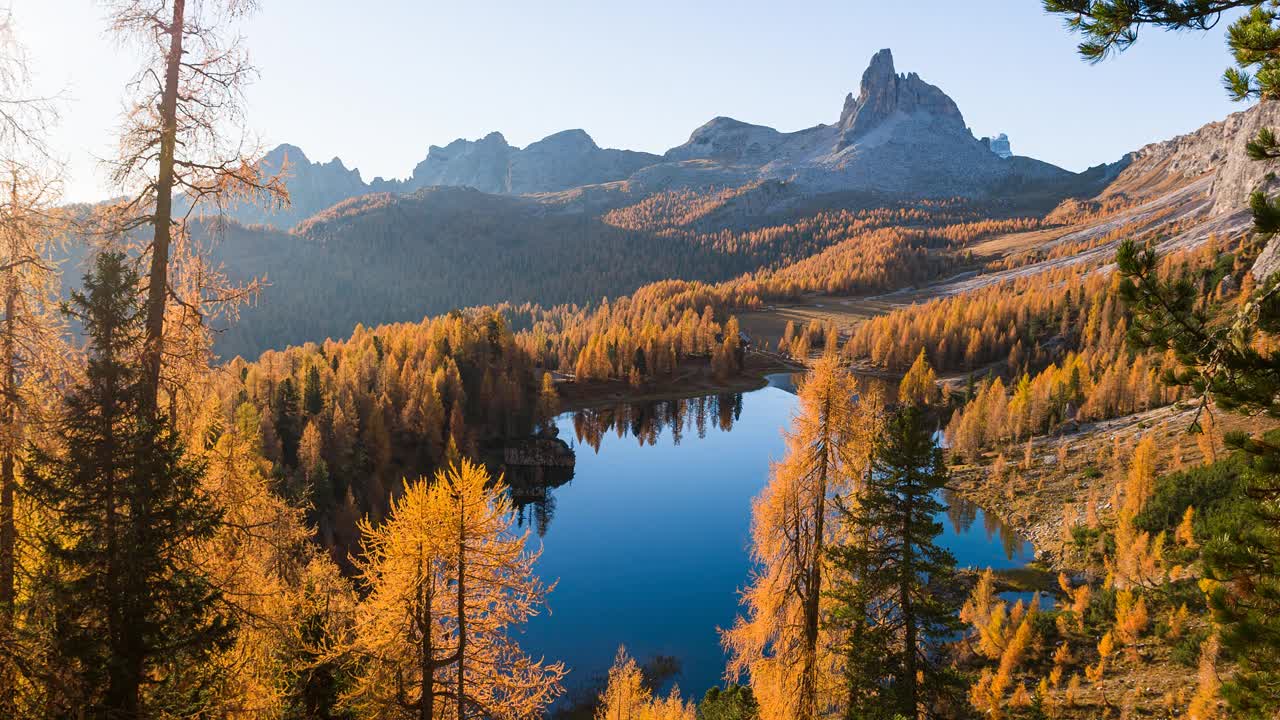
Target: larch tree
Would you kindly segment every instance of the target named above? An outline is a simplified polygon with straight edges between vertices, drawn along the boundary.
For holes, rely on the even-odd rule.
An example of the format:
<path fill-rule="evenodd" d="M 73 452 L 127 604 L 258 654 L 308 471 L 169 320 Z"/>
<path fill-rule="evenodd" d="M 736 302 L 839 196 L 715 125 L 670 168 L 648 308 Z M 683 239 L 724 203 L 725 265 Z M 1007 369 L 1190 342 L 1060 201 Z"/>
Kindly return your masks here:
<path fill-rule="evenodd" d="M 929 362 L 923 347 L 918 356 L 900 382 L 898 393 L 898 401 L 905 404 L 921 404 L 928 405 L 936 402 L 939 394 L 936 373 Z"/>
<path fill-rule="evenodd" d="M 511 501 L 501 480 L 494 481 L 483 467 L 464 460 L 428 481 L 409 482 L 384 523 L 376 527 L 364 520 L 365 556 L 359 571 L 370 593 L 359 606 L 349 655 L 357 670 L 353 686 L 344 696 L 344 704 L 353 711 L 392 718 L 536 718 L 560 693 L 565 666 L 527 657 L 511 634 L 539 610 L 548 589 L 532 572 L 538 554 L 526 550 L 527 533 L 515 535 Z"/>
<path fill-rule="evenodd" d="M 609 671 L 605 687 L 598 696 L 596 710 L 594 714 L 595 720 L 637 720 L 652 702 L 653 698 L 652 691 L 646 686 L 642 672 L 635 660 L 626 653 L 625 647 L 619 647 L 614 662 Z"/>
<path fill-rule="evenodd" d="M 138 46 L 143 52 L 144 62 L 129 86 L 130 104 L 121 133 L 120 155 L 109 164 L 112 179 L 131 196 L 111 210 L 109 231 L 127 233 L 149 226 L 151 231 L 147 249 L 145 350 L 142 358 L 148 401 L 153 411 L 158 410 L 165 356 L 200 366 L 207 358 L 189 356 L 200 349 L 180 334 L 203 330 L 209 303 L 232 303 L 243 295 L 205 266 L 198 250 L 189 241 L 188 221 L 194 211 L 209 208 L 219 210 L 238 202 L 287 203 L 287 193 L 281 176 L 265 177 L 257 163 L 257 147 L 249 147 L 242 130 L 242 90 L 256 73 L 237 37 L 228 32 L 229 25 L 256 10 L 256 0 L 109 0 L 110 30 L 120 41 Z"/>
<path fill-rule="evenodd" d="M 666 697 L 656 697 L 647 684 L 642 671 L 633 658 L 627 654 L 624 647 L 619 647 L 614 663 L 609 672 L 605 689 L 599 694 L 594 715 L 595 720 L 696 720 L 696 709 L 693 703 L 682 700 L 678 687 L 673 686 Z"/>
<path fill-rule="evenodd" d="M 5 263 L 0 268 L 0 425 L 0 717 L 12 706 L 12 694 L 17 682 L 4 680 L 11 667 L 6 660 L 13 638 L 17 586 L 19 475 L 22 448 L 31 436 L 29 428 L 41 421 L 48 406 L 51 383 L 69 372 L 71 354 L 61 332 L 64 326 L 56 311 L 58 303 L 59 272 L 49 257 L 60 221 L 49 206 L 57 196 L 52 184 L 30 166 L 0 159 L 0 167 L 8 166 L 8 195 L 0 198 L 0 245 Z"/>
<path fill-rule="evenodd" d="M 813 720 L 830 701 L 833 682 L 828 648 L 821 638 L 823 595 L 828 586 L 826 550 L 838 528 L 832 520 L 835 512 L 834 496 L 856 493 L 866 481 L 872 443 L 880 425 L 882 401 L 875 392 L 866 392 L 836 356 L 828 354 L 817 361 L 799 390 L 799 409 L 786 436 L 787 456 L 772 467 L 769 483 L 753 503 L 751 554 L 758 566 L 741 598 L 745 612 L 721 638 L 730 655 L 728 677 L 748 676 L 764 720 Z"/>
<path fill-rule="evenodd" d="M 0 716 L 16 716 L 19 679 L 16 674 L 20 642 L 16 634 L 19 565 L 18 498 L 18 466 L 28 427 L 37 421 L 47 383 L 68 368 L 68 355 L 61 333 L 62 324 L 57 312 L 59 275 L 49 256 L 63 222 L 55 208 L 59 198 L 58 168 L 45 147 L 45 133 L 58 117 L 53 101 L 33 94 L 24 48 L 18 43 L 11 14 L 0 15 L 0 176 L 5 191 L 0 194 L 0 428 Z"/>

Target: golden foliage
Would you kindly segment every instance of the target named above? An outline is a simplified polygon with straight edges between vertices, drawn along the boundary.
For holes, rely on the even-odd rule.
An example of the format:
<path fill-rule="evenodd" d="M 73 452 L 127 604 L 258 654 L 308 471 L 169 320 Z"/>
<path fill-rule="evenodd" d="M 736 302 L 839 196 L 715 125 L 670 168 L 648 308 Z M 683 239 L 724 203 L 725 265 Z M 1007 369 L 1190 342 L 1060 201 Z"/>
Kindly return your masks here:
<path fill-rule="evenodd" d="M 1116 601 L 1115 622 L 1113 632 L 1118 645 L 1126 649 L 1129 657 L 1133 662 L 1138 660 L 1136 645 L 1147 628 L 1150 620 L 1144 598 L 1135 595 L 1134 591 L 1126 589 L 1117 592 Z"/>
<path fill-rule="evenodd" d="M 1217 662 L 1219 651 L 1219 640 L 1216 634 L 1212 634 L 1201 645 L 1198 666 L 1196 689 L 1187 710 L 1188 720 L 1216 720 L 1226 717 L 1223 713 L 1223 705 L 1220 695 L 1221 682 L 1218 678 Z"/>
<path fill-rule="evenodd" d="M 827 586 L 825 549 L 840 525 L 834 521 L 834 495 L 855 497 L 869 468 L 871 447 L 881 425 L 881 400 L 875 392 L 863 390 L 838 358 L 828 355 L 818 360 L 799 389 L 799 409 L 786 436 L 787 455 L 772 467 L 769 483 L 752 504 L 751 555 L 757 566 L 741 599 L 745 612 L 730 629 L 722 632 L 722 641 L 730 656 L 729 676 L 748 676 L 764 720 L 792 720 L 813 716 L 828 698 L 818 697 L 827 691 L 838 692 L 840 684 L 834 668 L 821 653 L 833 644 L 820 639 L 819 609 Z"/>
<path fill-rule="evenodd" d="M 1194 507 L 1188 506 L 1184 513 L 1183 517 L 1175 531 L 1175 539 L 1181 546 L 1189 548 L 1194 548 L 1198 546 L 1194 537 Z"/>
<path fill-rule="evenodd" d="M 914 362 L 902 379 L 898 391 L 898 399 L 900 403 L 927 405 L 935 404 L 939 396 L 939 389 L 937 385 L 937 375 L 929 363 L 926 353 L 922 349 Z"/>
<path fill-rule="evenodd" d="M 614 663 L 609 672 L 606 687 L 599 696 L 597 708 L 594 715 L 595 720 L 696 720 L 696 707 L 694 703 L 682 701 L 678 687 L 673 687 L 666 697 L 655 698 L 646 686 L 641 672 L 635 661 L 627 655 L 625 648 L 619 647 Z"/>
<path fill-rule="evenodd" d="M 463 711 L 498 718 L 535 718 L 560 694 L 565 666 L 532 659 L 522 652 L 511 632 L 538 612 L 548 588 L 532 573 L 537 554 L 526 551 L 527 534 L 515 536 L 510 501 L 501 480 L 493 481 L 483 467 L 464 460 L 459 465 L 438 472 L 434 481 L 408 482 L 386 521 L 378 526 L 362 520 L 366 557 L 358 566 L 370 594 L 358 606 L 350 653 L 357 661 L 355 685 L 343 695 L 344 704 L 352 710 L 375 715 L 403 705 L 432 705 L 440 717 L 462 717 Z"/>

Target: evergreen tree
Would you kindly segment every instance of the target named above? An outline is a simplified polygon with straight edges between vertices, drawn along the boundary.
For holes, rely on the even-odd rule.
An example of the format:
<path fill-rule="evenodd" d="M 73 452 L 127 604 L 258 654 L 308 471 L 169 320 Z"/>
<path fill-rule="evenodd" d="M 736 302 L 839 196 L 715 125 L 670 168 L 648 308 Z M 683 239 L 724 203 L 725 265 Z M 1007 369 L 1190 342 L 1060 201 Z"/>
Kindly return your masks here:
<path fill-rule="evenodd" d="M 298 453 L 302 430 L 299 410 L 300 400 L 297 390 L 292 378 L 286 377 L 280 384 L 277 391 L 275 407 L 275 428 L 281 444 L 283 464 L 290 468 L 298 466 Z"/>
<path fill-rule="evenodd" d="M 73 682 L 56 691 L 79 716 L 124 720 L 165 715 L 193 716 L 199 711 L 205 682 L 203 661 L 230 641 L 231 623 L 218 609 L 220 594 L 199 571 L 191 552 L 196 544 L 214 535 L 221 517 L 200 491 L 204 466 L 184 460 L 184 447 L 174 431 L 150 415 L 146 378 L 138 362 L 143 336 L 142 309 L 137 297 L 138 278 L 120 253 L 103 253 L 85 279 L 83 292 L 72 293 L 70 316 L 82 323 L 91 343 L 85 379 L 66 394 L 64 416 L 53 429 L 59 454 L 33 447 L 23 476 L 29 493 L 54 515 L 43 548 L 59 570 L 50 594 L 59 621 L 54 642 Z"/>
<path fill-rule="evenodd" d="M 934 496 L 948 480 L 941 450 L 934 443 L 921 409 L 910 405 L 899 410 L 890 419 L 872 457 L 872 468 L 863 491 L 843 498 L 839 510 L 848 541 L 829 550 L 837 573 L 830 595 L 838 602 L 829 622 L 845 639 L 846 675 L 849 692 L 847 718 L 891 718 L 896 713 L 908 717 L 930 716 L 957 701 L 961 687 L 957 674 L 942 660 L 942 645 L 956 634 L 958 604 L 937 589 L 955 580 L 955 557 L 935 543 L 942 527 L 935 517 L 946 508 Z"/>
<path fill-rule="evenodd" d="M 698 706 L 698 716 L 703 720 L 758 720 L 759 714 L 758 705 L 749 686 L 732 684 L 724 688 L 712 687 L 705 694 Z"/>
<path fill-rule="evenodd" d="M 304 381 L 303 400 L 303 407 L 307 415 L 312 416 L 320 414 L 323 410 L 324 404 L 319 369 L 314 363 L 309 367 Z"/>

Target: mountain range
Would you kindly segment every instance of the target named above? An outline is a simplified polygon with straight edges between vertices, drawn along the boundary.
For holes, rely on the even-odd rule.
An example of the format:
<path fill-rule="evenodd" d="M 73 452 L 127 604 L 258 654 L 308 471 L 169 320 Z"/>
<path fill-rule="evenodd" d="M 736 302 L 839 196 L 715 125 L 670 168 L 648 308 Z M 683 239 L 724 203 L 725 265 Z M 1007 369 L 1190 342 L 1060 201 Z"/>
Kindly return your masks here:
<path fill-rule="evenodd" d="M 282 230 L 347 198 L 376 192 L 404 195 L 433 186 L 469 187 L 490 194 L 541 196 L 548 202 L 563 203 L 566 191 L 614 206 L 664 189 L 738 186 L 762 179 L 790 184 L 792 197 L 852 191 L 885 193 L 898 197 L 977 197 L 1039 189 L 1057 193 L 1096 183 L 1105 173 L 1101 168 L 1080 175 L 1028 157 L 1000 157 L 970 131 L 955 101 L 914 73 L 897 74 L 890 49 L 877 51 L 863 74 L 857 95 L 848 94 L 836 122 L 788 133 L 726 117 L 716 117 L 693 131 L 688 141 L 661 154 L 600 148 L 583 129 L 564 130 L 522 148 L 512 147 L 498 131 L 477 140 L 458 139 L 445 146 L 433 146 L 407 179 L 366 181 L 336 158 L 324 163 L 312 162 L 299 147 L 281 144 L 260 161 L 265 173 L 284 172 L 293 207 L 271 213 L 252 206 L 234 208 L 229 215 L 243 224 L 267 224 Z"/>

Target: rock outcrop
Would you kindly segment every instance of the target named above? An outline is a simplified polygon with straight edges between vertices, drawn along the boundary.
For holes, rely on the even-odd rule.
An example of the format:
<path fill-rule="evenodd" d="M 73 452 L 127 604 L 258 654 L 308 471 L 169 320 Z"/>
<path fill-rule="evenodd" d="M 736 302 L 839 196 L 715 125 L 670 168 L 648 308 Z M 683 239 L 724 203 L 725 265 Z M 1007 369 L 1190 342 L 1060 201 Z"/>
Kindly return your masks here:
<path fill-rule="evenodd" d="M 852 144 L 897 114 L 911 115 L 924 113 L 943 123 L 950 123 L 961 129 L 965 127 L 963 117 L 958 107 L 942 90 L 921 80 L 917 74 L 897 75 L 890 49 L 882 49 L 873 56 L 861 79 L 860 91 L 856 100 L 851 93 L 847 96 L 837 125 L 839 132 L 838 150 Z"/>
<path fill-rule="evenodd" d="M 1013 155 L 1009 139 L 1005 133 L 1000 133 L 999 135 L 983 139 L 990 151 L 999 157 L 1004 158 L 1008 158 Z"/>
<path fill-rule="evenodd" d="M 622 180 L 641 168 L 657 161 L 657 156 L 638 152 L 599 148 L 585 131 L 578 129 L 559 132 L 520 149 L 509 145 L 500 133 L 494 132 L 477 141 L 456 140 L 445 147 L 431 146 L 426 159 L 414 169 L 412 177 L 402 185 L 405 192 L 436 185 L 468 186 L 494 194 L 531 194 L 563 191 L 571 188 Z"/>
<path fill-rule="evenodd" d="M 554 437 L 548 437 L 539 435 L 510 443 L 503 447 L 503 463 L 509 466 L 548 467 L 573 468 L 576 461 L 575 453 L 564 441 Z"/>
<path fill-rule="evenodd" d="M 1077 174 L 1028 158 L 1001 158 L 968 130 L 958 107 L 944 92 L 913 73 L 897 74 L 890 50 L 877 51 L 863 74 L 857 97 L 848 94 L 837 122 L 788 133 L 723 117 L 716 118 L 694 131 L 687 142 L 665 153 L 665 165 L 647 168 L 628 180 L 639 192 L 662 187 L 707 185 L 710 177 L 721 185 L 767 179 L 790 182 L 800 195 L 848 191 L 869 191 L 910 197 L 975 196 L 1070 185 L 1074 191 L 1086 184 Z"/>
<path fill-rule="evenodd" d="M 351 197 L 369 192 L 369 188 L 356 169 L 347 169 L 340 159 L 334 158 L 326 163 L 311 162 L 301 149 L 292 145 L 282 144 L 268 152 L 258 164 L 267 176 L 282 174 L 290 195 L 290 207 L 271 209 L 245 203 L 234 207 L 229 211 L 234 218 L 244 224 L 265 224 L 280 228 L 288 228 L 300 221 Z"/>
<path fill-rule="evenodd" d="M 404 183 L 403 191 L 408 192 L 416 189 L 435 185 L 466 186 L 490 193 L 505 193 L 509 185 L 509 170 L 512 148 L 501 133 L 493 132 L 478 140 L 472 141 L 458 139 L 443 147 L 433 145 L 429 148 L 427 157 L 414 168 L 411 178 Z"/>
<path fill-rule="evenodd" d="M 1123 193 L 1133 197 L 1145 197 L 1211 175 L 1212 213 L 1216 215 L 1236 212 L 1245 207 L 1251 192 L 1259 188 L 1272 192 L 1280 188 L 1269 176 L 1279 168 L 1275 161 L 1253 161 L 1245 154 L 1245 146 L 1263 127 L 1280 128 L 1280 101 L 1268 101 L 1204 126 L 1193 132 L 1148 145 L 1125 156 L 1126 166 L 1107 190 L 1107 194 Z"/>

